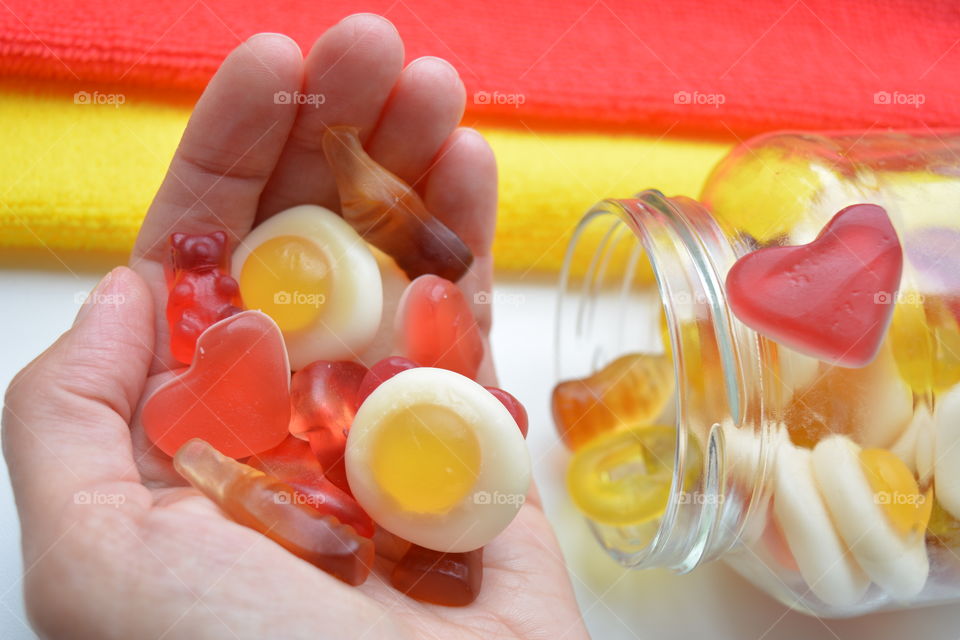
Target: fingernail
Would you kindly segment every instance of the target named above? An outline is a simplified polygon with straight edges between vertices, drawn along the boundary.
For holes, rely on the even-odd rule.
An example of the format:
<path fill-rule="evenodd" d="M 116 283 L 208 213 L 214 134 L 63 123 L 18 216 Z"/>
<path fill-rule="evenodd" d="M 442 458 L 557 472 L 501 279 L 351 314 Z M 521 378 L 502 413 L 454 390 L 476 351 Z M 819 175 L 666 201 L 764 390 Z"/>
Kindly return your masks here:
<path fill-rule="evenodd" d="M 299 47 L 294 39 L 290 36 L 286 34 L 275 32 L 260 32 L 250 36 L 247 40 L 247 43 L 263 38 L 270 39 L 274 39 L 281 38 Z"/>
<path fill-rule="evenodd" d="M 395 25 L 390 20 L 383 16 L 378 14 L 367 12 L 359 12 L 347 16 L 340 20 L 338 24 L 342 24 L 346 22 L 358 19 L 368 19 L 372 18 L 392 28 L 393 31 L 399 33 Z"/>
<path fill-rule="evenodd" d="M 417 58 L 408 64 L 407 68 L 409 69 L 422 64 L 427 63 L 431 64 L 438 68 L 443 68 L 450 72 L 454 76 L 460 77 L 455 67 L 448 60 L 436 56 L 428 55 Z"/>

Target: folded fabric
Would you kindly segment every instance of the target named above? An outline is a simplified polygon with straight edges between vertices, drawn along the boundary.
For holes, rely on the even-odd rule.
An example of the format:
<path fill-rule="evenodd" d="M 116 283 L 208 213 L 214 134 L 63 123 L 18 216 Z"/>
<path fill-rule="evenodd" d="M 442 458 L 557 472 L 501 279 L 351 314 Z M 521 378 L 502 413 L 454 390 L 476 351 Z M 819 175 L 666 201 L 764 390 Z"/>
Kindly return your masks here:
<path fill-rule="evenodd" d="M 0 180 L 5 194 L 0 198 L 0 245 L 70 249 L 128 250 L 172 155 L 188 117 L 190 106 L 166 104 L 128 91 L 122 103 L 75 100 L 72 88 L 27 91 L 0 88 L 0 120 L 7 125 L 0 162 Z M 557 271 L 572 229 L 591 204 L 605 197 L 624 197 L 644 188 L 657 187 L 666 192 L 696 195 L 713 164 L 729 149 L 730 144 L 668 138 L 562 133 L 545 133 L 489 128 L 483 130 L 497 154 L 500 172 L 500 210 L 495 246 L 496 265 L 502 269 L 526 272 Z"/>
<path fill-rule="evenodd" d="M 408 58 L 429 54 L 447 57 L 466 79 L 470 114 L 533 126 L 576 126 L 597 129 L 743 136 L 776 128 L 954 127 L 960 120 L 960 45 L 960 13 L 955 2 L 942 0 L 919 3 L 864 0 L 760 0 L 738 8 L 708 0 L 598 0 L 545 3 L 534 0 L 489 0 L 452 4 L 443 0 L 368 0 L 363 10 L 382 13 L 396 24 L 406 43 Z M 306 50 L 326 27 L 358 9 L 352 0 L 313 2 L 242 0 L 199 2 L 192 0 L 44 0 L 8 0 L 0 5 L 0 75 L 82 81 L 90 92 L 110 83 L 200 91 L 228 51 L 256 31 L 278 31 L 292 35 Z"/>

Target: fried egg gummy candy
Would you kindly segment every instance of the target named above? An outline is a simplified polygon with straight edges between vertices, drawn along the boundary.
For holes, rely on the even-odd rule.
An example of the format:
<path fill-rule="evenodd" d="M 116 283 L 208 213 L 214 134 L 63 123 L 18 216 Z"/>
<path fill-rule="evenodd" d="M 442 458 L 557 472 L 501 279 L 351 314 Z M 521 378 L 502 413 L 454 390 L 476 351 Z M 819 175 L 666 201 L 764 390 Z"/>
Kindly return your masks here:
<path fill-rule="evenodd" d="M 340 216 L 320 206 L 301 205 L 279 213 L 260 224 L 243 240 L 233 253 L 231 273 L 239 284 L 241 294 L 247 309 L 259 309 L 274 319 L 282 331 L 293 369 L 297 370 L 317 360 L 353 360 L 374 338 L 380 324 L 383 302 L 382 282 L 377 261 L 364 242 Z"/>
<path fill-rule="evenodd" d="M 384 529 L 417 545 L 440 552 L 455 553 L 477 550 L 491 540 L 511 522 L 524 501 L 530 482 L 530 462 L 522 434 L 510 412 L 494 395 L 472 380 L 448 370 L 422 367 L 400 372 L 377 387 L 362 404 L 350 429 L 346 449 L 346 469 L 350 487 L 359 504 Z"/>

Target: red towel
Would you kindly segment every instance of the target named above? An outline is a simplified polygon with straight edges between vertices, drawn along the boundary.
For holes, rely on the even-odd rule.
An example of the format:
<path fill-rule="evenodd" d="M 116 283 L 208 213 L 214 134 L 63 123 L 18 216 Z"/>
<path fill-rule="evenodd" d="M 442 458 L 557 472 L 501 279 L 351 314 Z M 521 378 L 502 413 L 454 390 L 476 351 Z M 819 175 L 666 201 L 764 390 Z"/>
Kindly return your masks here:
<path fill-rule="evenodd" d="M 960 124 L 960 4 L 952 2 L 797 0 L 762 0 L 736 7 L 710 0 L 582 0 L 556 3 L 527 0 L 485 0 L 457 3 L 440 0 L 370 0 L 362 5 L 354 1 L 214 0 L 7 0 L 0 4 L 0 74 L 63 79 L 92 84 L 118 82 L 172 89 L 200 90 L 226 53 L 242 39 L 259 30 L 290 33 L 306 49 L 325 27 L 358 9 L 381 13 L 395 22 L 406 42 L 408 58 L 429 54 L 445 57 L 458 67 L 468 87 L 470 115 L 531 125 L 741 136 L 776 128 L 851 128 L 953 126 Z"/>

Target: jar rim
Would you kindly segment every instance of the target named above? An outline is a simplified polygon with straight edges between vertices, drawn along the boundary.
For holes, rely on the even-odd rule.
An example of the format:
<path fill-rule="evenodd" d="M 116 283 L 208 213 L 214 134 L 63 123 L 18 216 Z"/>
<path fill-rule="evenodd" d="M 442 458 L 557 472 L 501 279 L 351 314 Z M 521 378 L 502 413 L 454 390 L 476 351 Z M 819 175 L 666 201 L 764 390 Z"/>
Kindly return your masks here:
<path fill-rule="evenodd" d="M 673 366 L 677 392 L 675 399 L 677 438 L 669 500 L 647 545 L 637 544 L 639 537 L 628 541 L 598 523 L 590 523 L 602 545 L 621 563 L 633 567 L 666 566 L 683 573 L 731 548 L 737 537 L 731 534 L 730 519 L 721 514 L 724 486 L 722 423 L 740 424 L 746 409 L 742 357 L 726 305 L 722 275 L 727 271 L 720 262 L 735 260 L 737 252 L 711 215 L 698 202 L 684 197 L 668 198 L 657 190 L 646 190 L 629 199 L 600 201 L 586 213 L 575 231 L 567 250 L 559 286 L 564 293 L 581 277 L 580 315 L 594 281 L 601 272 L 599 255 L 593 255 L 583 274 L 575 274 L 574 254 L 586 234 L 587 227 L 605 218 L 614 221 L 601 239 L 601 249 L 619 227 L 629 229 L 638 249 L 650 263 L 666 321 L 674 355 Z M 701 425 L 694 437 L 687 409 L 694 372 L 684 364 L 684 339 L 679 325 L 705 309 L 714 333 L 721 363 L 726 410 L 708 425 Z M 701 461 L 700 492 L 705 498 L 698 504 L 680 504 L 687 492 L 684 484 L 691 447 L 699 447 Z M 558 378 L 562 378 L 565 370 L 564 315 L 569 303 L 561 292 L 556 315 L 556 367 Z"/>

